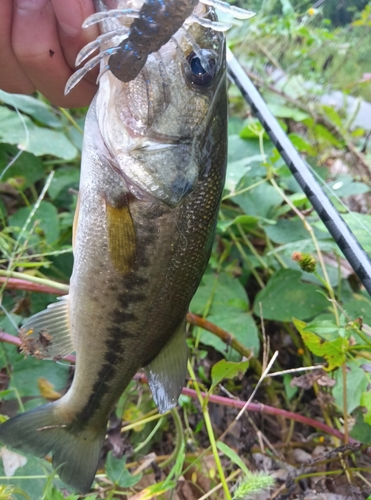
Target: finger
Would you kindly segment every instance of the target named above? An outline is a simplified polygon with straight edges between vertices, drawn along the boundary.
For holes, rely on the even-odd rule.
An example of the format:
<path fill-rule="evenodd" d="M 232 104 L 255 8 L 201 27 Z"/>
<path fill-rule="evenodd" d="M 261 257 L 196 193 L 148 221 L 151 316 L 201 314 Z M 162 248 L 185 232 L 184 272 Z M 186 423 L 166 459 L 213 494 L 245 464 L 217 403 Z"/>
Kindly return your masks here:
<path fill-rule="evenodd" d="M 33 85 L 19 64 L 13 51 L 11 43 L 11 39 L 13 7 L 13 0 L 1 0 L 0 3 L 0 65 L 0 88 L 5 91 L 15 93 L 21 93 L 28 94 L 32 93 L 35 89 Z"/>
<path fill-rule="evenodd" d="M 88 43 L 96 39 L 99 35 L 99 31 L 96 24 L 86 29 L 82 29 L 82 23 L 86 18 L 95 12 L 94 6 L 92 0 L 65 0 L 62 2 L 59 0 L 51 0 L 53 5 L 59 28 L 59 37 L 62 47 L 65 59 L 72 70 L 75 70 L 75 62 L 78 52 Z M 95 83 L 98 72 L 98 67 L 95 72 L 89 72 L 86 77 L 91 83 Z"/>
<path fill-rule="evenodd" d="M 69 107 L 81 107 L 89 104 L 96 91 L 95 85 L 83 80 L 68 96 L 64 96 L 64 87 L 72 72 L 65 59 L 59 40 L 57 29 L 57 24 L 52 5 L 49 0 L 15 0 L 15 6 L 13 18 L 13 27 L 12 38 L 14 51 L 20 64 L 35 87 L 41 92 L 55 105 Z"/>

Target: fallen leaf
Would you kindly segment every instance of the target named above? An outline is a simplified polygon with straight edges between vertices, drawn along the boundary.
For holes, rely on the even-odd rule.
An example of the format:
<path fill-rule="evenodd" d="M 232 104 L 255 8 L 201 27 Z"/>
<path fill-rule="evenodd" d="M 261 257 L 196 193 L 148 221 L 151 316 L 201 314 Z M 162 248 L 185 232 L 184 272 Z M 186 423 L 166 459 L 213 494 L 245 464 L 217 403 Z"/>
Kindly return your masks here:
<path fill-rule="evenodd" d="M 54 401 L 60 399 L 62 396 L 62 394 L 54 390 L 54 385 L 50 383 L 47 379 L 46 379 L 42 377 L 38 378 L 38 387 L 41 394 L 44 398 L 50 401 Z"/>
<path fill-rule="evenodd" d="M 13 476 L 16 471 L 19 467 L 23 467 L 27 462 L 27 458 L 24 456 L 10 450 L 5 447 L 1 448 L 1 455 L 3 463 L 5 474 L 8 478 L 9 477 Z"/>

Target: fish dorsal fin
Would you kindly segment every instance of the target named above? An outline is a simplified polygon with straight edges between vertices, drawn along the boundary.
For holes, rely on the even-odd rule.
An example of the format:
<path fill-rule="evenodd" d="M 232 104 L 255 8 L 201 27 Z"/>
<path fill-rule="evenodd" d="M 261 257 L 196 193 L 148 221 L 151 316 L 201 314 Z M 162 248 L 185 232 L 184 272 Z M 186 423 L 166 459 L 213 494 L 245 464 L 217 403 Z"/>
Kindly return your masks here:
<path fill-rule="evenodd" d="M 26 354 L 30 354 L 40 359 L 53 359 L 62 357 L 75 351 L 75 349 L 70 331 L 69 316 L 68 312 L 69 306 L 68 295 L 62 297 L 55 303 L 51 304 L 44 310 L 34 315 L 26 321 L 20 330 L 19 335 L 22 343 L 21 348 Z"/>
<path fill-rule="evenodd" d="M 186 322 L 184 320 L 156 357 L 145 367 L 145 371 L 152 394 L 154 400 L 160 413 L 164 413 L 177 405 L 179 395 L 184 384 L 186 375 L 188 354 L 188 349 L 186 343 L 185 326 Z"/>
<path fill-rule="evenodd" d="M 122 275 L 126 275 L 131 271 L 135 263 L 136 253 L 136 238 L 133 220 L 132 219 L 128 202 L 127 201 L 118 206 L 113 206 L 106 202 L 106 213 L 108 237 L 108 244 L 110 259 L 115 270 Z"/>

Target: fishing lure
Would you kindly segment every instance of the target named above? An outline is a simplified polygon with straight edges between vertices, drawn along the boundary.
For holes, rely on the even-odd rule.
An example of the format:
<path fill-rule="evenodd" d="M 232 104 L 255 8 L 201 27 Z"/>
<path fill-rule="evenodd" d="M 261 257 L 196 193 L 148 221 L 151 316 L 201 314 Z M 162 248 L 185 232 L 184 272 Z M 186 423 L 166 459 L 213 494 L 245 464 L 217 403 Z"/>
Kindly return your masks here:
<path fill-rule="evenodd" d="M 100 36 L 94 41 L 88 44 L 81 50 L 76 59 L 76 66 L 79 65 L 105 42 L 112 40 L 115 36 L 119 36 L 123 39 L 117 46 L 111 47 L 101 52 L 73 74 L 66 84 L 65 95 L 92 69 L 105 57 L 109 57 L 108 63 L 100 74 L 98 78 L 105 72 L 109 70 L 122 82 L 128 82 L 134 79 L 144 67 L 149 55 L 159 51 L 161 47 L 167 43 L 179 29 L 186 31 L 187 25 L 196 22 L 204 27 L 219 31 L 225 31 L 231 28 L 230 24 L 205 19 L 194 12 L 199 0 L 146 0 L 140 10 L 130 8 L 122 9 L 114 9 L 104 12 L 98 12 L 90 16 L 84 21 L 83 26 L 85 28 L 108 19 L 126 17 L 135 19 L 129 27 L 120 27 Z M 248 19 L 256 14 L 229 4 L 220 0 L 200 0 L 201 3 L 231 14 L 237 19 Z M 188 31 L 185 36 L 191 44 L 203 67 L 207 66 L 207 60 L 204 60 L 202 52 L 194 41 Z"/>

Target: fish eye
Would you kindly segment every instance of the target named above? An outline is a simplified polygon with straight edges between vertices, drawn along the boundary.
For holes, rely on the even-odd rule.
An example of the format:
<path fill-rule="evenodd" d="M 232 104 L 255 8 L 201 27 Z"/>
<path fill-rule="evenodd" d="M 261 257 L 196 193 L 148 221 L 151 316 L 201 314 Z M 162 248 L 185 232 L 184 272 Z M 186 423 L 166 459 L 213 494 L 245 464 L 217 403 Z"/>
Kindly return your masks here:
<path fill-rule="evenodd" d="M 205 49 L 201 49 L 199 53 L 192 52 L 188 55 L 187 60 L 189 64 L 189 68 L 188 75 L 190 80 L 192 84 L 202 87 L 209 85 L 214 79 L 217 72 L 217 56 L 215 52 L 210 50 Z"/>

